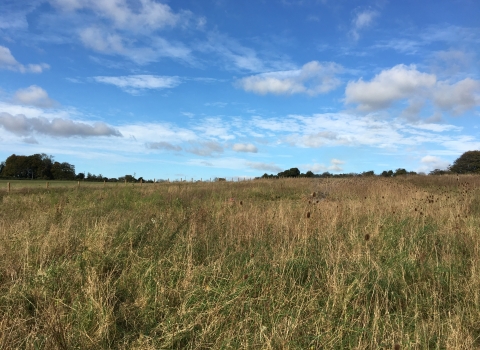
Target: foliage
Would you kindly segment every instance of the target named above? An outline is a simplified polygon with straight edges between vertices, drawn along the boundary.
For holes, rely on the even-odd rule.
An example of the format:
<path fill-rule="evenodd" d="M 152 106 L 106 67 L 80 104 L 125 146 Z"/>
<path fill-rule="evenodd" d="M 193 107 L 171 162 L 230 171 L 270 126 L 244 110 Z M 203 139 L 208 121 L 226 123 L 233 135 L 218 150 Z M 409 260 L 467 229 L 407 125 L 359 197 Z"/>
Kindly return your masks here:
<path fill-rule="evenodd" d="M 297 168 L 291 168 L 291 169 L 283 171 L 283 172 L 278 173 L 278 177 L 286 178 L 293 177 L 299 177 L 301 173 L 299 169 Z"/>
<path fill-rule="evenodd" d="M 459 158 L 455 160 L 453 164 L 449 170 L 455 173 L 461 174 L 480 173 L 480 151 L 476 150 L 477 151 L 468 151 L 462 154 Z"/>
<path fill-rule="evenodd" d="M 53 161 L 53 157 L 45 154 L 36 154 L 29 156 L 18 156 L 13 154 L 7 158 L 1 173 L 2 177 L 7 177 L 29 179 L 55 179 L 52 173 Z"/>

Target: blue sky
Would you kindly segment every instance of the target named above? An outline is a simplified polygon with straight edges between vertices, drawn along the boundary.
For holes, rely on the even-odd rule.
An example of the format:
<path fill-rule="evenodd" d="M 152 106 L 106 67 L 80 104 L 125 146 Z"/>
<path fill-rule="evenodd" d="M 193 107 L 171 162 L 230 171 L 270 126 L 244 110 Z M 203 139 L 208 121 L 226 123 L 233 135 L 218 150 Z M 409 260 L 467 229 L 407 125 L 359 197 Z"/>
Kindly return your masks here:
<path fill-rule="evenodd" d="M 448 166 L 465 151 L 480 149 L 480 3 L 475 0 L 376 1 L 334 0 L 266 0 L 262 1 L 196 0 L 163 1 L 157 0 L 0 0 L 0 160 L 14 154 L 46 153 L 76 166 L 76 171 L 115 177 L 132 174 L 146 178 L 175 178 L 252 177 L 296 167 L 303 171 L 342 173 L 403 168 L 424 172 Z"/>

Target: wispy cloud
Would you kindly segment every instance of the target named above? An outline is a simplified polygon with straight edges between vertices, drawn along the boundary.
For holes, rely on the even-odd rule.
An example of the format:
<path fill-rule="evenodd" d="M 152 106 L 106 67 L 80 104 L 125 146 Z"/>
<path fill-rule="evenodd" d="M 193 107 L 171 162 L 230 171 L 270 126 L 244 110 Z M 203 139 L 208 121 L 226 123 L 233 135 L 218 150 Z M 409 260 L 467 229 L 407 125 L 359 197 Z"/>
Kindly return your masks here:
<path fill-rule="evenodd" d="M 335 89 L 340 85 L 340 80 L 335 76 L 343 70 L 341 66 L 332 62 L 321 63 L 316 61 L 311 61 L 303 66 L 301 69 L 293 70 L 264 73 L 243 78 L 237 81 L 236 85 L 246 91 L 261 94 L 285 94 L 289 95 L 293 94 L 304 93 L 312 96 L 315 95 L 328 92 Z"/>
<path fill-rule="evenodd" d="M 114 85 L 131 94 L 136 94 L 144 90 L 153 89 L 165 89 L 177 87 L 181 82 L 181 78 L 174 76 L 167 76 L 145 75 L 131 75 L 129 76 L 97 76 L 93 78 L 97 82 Z"/>
<path fill-rule="evenodd" d="M 252 144 L 237 143 L 233 145 L 232 149 L 237 152 L 256 153 L 258 152 L 258 150 L 256 146 Z"/>
<path fill-rule="evenodd" d="M 379 12 L 374 10 L 365 10 L 356 13 L 354 18 L 352 21 L 352 28 L 350 32 L 354 40 L 358 40 L 360 36 L 360 31 L 372 25 L 373 22 L 375 18 L 379 16 Z"/>
<path fill-rule="evenodd" d="M 168 142 L 160 141 L 162 142 L 151 142 L 146 144 L 146 146 L 148 149 L 157 150 L 176 151 L 181 151 L 182 149 L 182 147 L 175 145 L 172 144 Z"/>
<path fill-rule="evenodd" d="M 199 142 L 193 147 L 189 149 L 186 150 L 189 152 L 195 154 L 199 156 L 211 156 L 215 154 L 223 153 L 224 149 L 224 147 L 219 143 L 215 141 L 205 141 L 203 142 Z"/>
<path fill-rule="evenodd" d="M 282 171 L 282 168 L 273 163 L 257 162 L 246 162 L 246 165 L 250 168 L 257 170 L 270 172 L 277 173 Z"/>
<path fill-rule="evenodd" d="M 50 68 L 49 64 L 44 63 L 34 64 L 29 64 L 25 65 L 18 62 L 12 54 L 9 48 L 0 45 L 0 69 L 4 69 L 21 72 L 22 73 L 41 73 L 45 70 Z"/>

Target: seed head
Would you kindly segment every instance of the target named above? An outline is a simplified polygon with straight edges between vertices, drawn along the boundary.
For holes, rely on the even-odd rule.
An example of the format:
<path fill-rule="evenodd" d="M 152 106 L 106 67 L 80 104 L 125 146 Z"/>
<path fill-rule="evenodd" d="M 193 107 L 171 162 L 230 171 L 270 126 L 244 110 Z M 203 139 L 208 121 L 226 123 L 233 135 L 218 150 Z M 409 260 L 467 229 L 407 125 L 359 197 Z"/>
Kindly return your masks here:
<path fill-rule="evenodd" d="M 310 214 L 311 216 L 310 212 L 307 212 L 306 217 L 309 218 L 310 218 Z"/>
<path fill-rule="evenodd" d="M 400 350 L 400 348 L 401 348 L 399 344 L 395 344 L 394 346 L 394 350 Z"/>
<path fill-rule="evenodd" d="M 366 242 L 367 241 L 370 239 L 370 235 L 367 233 L 367 235 L 366 233 L 364 237 Z"/>

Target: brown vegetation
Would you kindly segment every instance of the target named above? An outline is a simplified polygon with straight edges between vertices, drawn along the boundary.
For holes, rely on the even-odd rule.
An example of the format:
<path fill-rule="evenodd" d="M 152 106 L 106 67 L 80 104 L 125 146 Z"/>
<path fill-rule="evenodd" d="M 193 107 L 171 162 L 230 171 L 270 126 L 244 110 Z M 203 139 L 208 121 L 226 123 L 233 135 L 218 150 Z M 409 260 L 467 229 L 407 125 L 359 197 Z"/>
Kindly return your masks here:
<path fill-rule="evenodd" d="M 264 180 L 234 183 L 172 183 L 45 190 L 0 192 L 0 349 L 93 349 L 106 348 L 141 349 L 217 349 L 222 348 L 303 349 L 324 349 L 429 348 L 468 349 L 480 347 L 480 177 L 413 176 L 396 178 L 304 179 Z"/>

